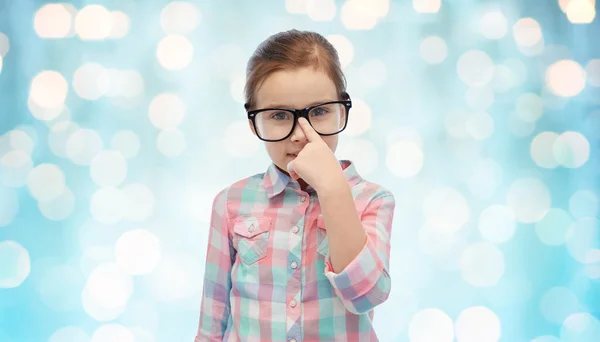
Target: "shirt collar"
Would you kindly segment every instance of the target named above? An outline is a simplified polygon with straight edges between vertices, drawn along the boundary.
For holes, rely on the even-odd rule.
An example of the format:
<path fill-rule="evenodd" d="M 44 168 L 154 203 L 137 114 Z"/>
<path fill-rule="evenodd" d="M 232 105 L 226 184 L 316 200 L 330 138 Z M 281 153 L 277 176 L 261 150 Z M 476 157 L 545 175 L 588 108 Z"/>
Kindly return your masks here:
<path fill-rule="evenodd" d="M 291 177 L 284 173 L 273 163 L 271 163 L 264 176 L 263 183 L 269 199 L 279 194 L 287 187 L 298 189 L 300 189 L 300 186 L 298 182 L 292 180 Z M 349 160 L 340 160 L 339 162 L 342 168 L 344 176 L 351 187 L 359 183 L 362 178 L 358 173 L 353 162 Z M 309 185 L 308 191 L 312 192 L 314 191 Z"/>

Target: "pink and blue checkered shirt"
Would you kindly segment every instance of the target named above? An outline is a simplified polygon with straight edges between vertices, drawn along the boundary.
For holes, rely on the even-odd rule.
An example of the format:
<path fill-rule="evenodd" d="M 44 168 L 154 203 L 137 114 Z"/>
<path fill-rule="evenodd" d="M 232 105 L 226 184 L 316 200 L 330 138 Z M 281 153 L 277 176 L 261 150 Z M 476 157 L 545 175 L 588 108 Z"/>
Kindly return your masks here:
<path fill-rule="evenodd" d="M 334 273 L 329 260 L 327 233 L 317 195 L 312 189 L 302 190 L 297 182 L 293 181 L 273 164 L 263 173 L 239 181 L 219 193 L 214 199 L 209 235 L 198 332 L 195 341 L 237 341 L 254 342 L 285 341 L 297 342 L 326 341 L 379 341 L 372 325 L 374 308 L 388 298 L 391 286 L 389 272 L 390 240 L 395 201 L 392 193 L 380 186 L 362 179 L 351 161 L 341 160 L 341 164 L 353 195 L 357 211 L 367 235 L 367 242 L 355 259 L 340 273 Z"/>

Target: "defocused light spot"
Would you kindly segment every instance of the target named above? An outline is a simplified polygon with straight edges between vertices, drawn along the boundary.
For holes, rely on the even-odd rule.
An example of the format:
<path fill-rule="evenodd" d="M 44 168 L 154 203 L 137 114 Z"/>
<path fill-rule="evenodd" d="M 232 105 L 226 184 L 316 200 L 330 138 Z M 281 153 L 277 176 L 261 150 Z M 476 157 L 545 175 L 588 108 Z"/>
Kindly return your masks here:
<path fill-rule="evenodd" d="M 127 130 L 123 131 L 120 131 L 114 134 L 111 140 L 111 148 L 118 151 L 126 158 L 133 158 L 138 155 L 140 148 L 140 142 L 139 138 L 135 132 Z"/>
<path fill-rule="evenodd" d="M 121 315 L 124 310 L 126 306 L 115 307 L 115 308 L 105 306 L 104 303 L 98 301 L 92 298 L 88 290 L 84 289 L 81 296 L 82 306 L 85 312 L 91 317 L 97 321 L 103 322 L 104 321 L 111 321 L 117 319 Z"/>
<path fill-rule="evenodd" d="M 590 61 L 587 63 L 585 70 L 587 74 L 587 82 L 592 86 L 596 87 L 600 87 L 600 59 L 594 59 Z"/>
<path fill-rule="evenodd" d="M 371 128 L 372 112 L 368 104 L 361 99 L 353 98 L 352 101 L 353 106 L 351 112 L 352 119 L 348 121 L 346 129 L 344 130 L 344 134 L 353 137 L 359 136 L 364 133 Z"/>
<path fill-rule="evenodd" d="M 53 333 L 47 342 L 89 342 L 90 338 L 85 331 L 78 327 L 72 326 L 60 328 Z"/>
<path fill-rule="evenodd" d="M 310 1 L 306 7 L 306 12 L 311 19 L 315 21 L 331 21 L 335 17 L 336 11 L 336 6 L 334 0 L 324 0 L 326 1 L 320 0 L 322 1 Z"/>
<path fill-rule="evenodd" d="M 159 151 L 164 155 L 168 157 L 176 157 L 183 153 L 186 147 L 186 142 L 184 134 L 178 130 L 163 130 L 158 135 L 156 144 Z"/>
<path fill-rule="evenodd" d="M 376 26 L 378 19 L 374 6 L 370 8 L 368 1 L 354 1 L 346 1 L 342 6 L 340 17 L 341 17 L 341 21 L 344 27 L 349 30 L 370 30 Z M 376 1 L 380 3 L 387 1 Z"/>
<path fill-rule="evenodd" d="M 494 101 L 494 93 L 490 87 L 486 86 L 484 87 L 470 87 L 465 94 L 465 98 L 467 105 L 473 109 L 479 111 L 484 111 L 488 109 L 493 105 Z"/>
<path fill-rule="evenodd" d="M 110 78 L 106 70 L 102 65 L 95 63 L 86 63 L 77 69 L 73 77 L 73 88 L 78 95 L 83 98 L 89 100 L 96 100 L 103 96 L 108 92 L 110 85 Z"/>
<path fill-rule="evenodd" d="M 20 129 L 14 129 L 5 134 L 7 135 L 8 141 L 9 146 L 14 150 L 21 151 L 30 156 L 33 151 L 35 143 L 28 133 Z"/>
<path fill-rule="evenodd" d="M 202 15 L 198 8 L 192 2 L 178 1 L 173 1 L 166 5 L 161 12 L 160 19 L 160 24 L 166 34 L 186 34 L 192 32 L 198 25 L 202 19 Z"/>
<path fill-rule="evenodd" d="M 325 37 L 334 47 L 337 51 L 339 56 L 340 62 L 342 68 L 346 68 L 350 64 L 353 59 L 354 55 L 354 48 L 352 42 L 346 37 L 342 35 L 329 35 Z"/>
<path fill-rule="evenodd" d="M 558 134 L 551 132 L 542 132 L 532 139 L 530 150 L 530 154 L 535 163 L 540 167 L 545 168 L 554 168 L 558 166 L 558 164 L 554 156 L 553 151 L 553 147 L 558 137 Z"/>
<path fill-rule="evenodd" d="M 72 162 L 77 165 L 89 165 L 95 156 L 102 151 L 103 143 L 101 136 L 95 131 L 91 129 L 79 129 L 70 135 L 66 143 L 66 149 L 67 155 Z"/>
<path fill-rule="evenodd" d="M 115 244 L 115 259 L 117 264 L 126 272 L 132 275 L 140 275 L 150 273 L 156 266 L 161 256 L 161 247 L 159 239 L 152 233 L 146 230 L 141 229 L 137 229 L 124 233 Z"/>
<path fill-rule="evenodd" d="M 447 58 L 448 54 L 448 48 L 445 42 L 441 37 L 435 36 L 431 36 L 424 38 L 420 45 L 419 51 L 421 56 L 427 63 L 432 64 L 440 64 Z"/>
<path fill-rule="evenodd" d="M 165 69 L 172 70 L 179 70 L 183 69 L 189 65 L 193 57 L 194 52 L 194 48 L 191 42 L 186 37 L 179 35 L 169 35 L 161 40 L 157 46 L 156 55 L 159 62 Z"/>
<path fill-rule="evenodd" d="M 150 217 L 153 213 L 155 205 L 155 197 L 151 190 L 145 184 L 135 183 L 125 186 L 122 190 L 123 193 L 127 202 L 125 214 L 125 219 L 139 222 L 143 221 Z"/>
<path fill-rule="evenodd" d="M 444 259 L 449 259 L 447 255 L 450 253 L 453 246 L 458 244 L 460 237 L 452 233 L 447 233 L 441 232 L 430 223 L 426 222 L 418 229 L 418 241 L 420 249 L 426 254 L 446 258 Z"/>
<path fill-rule="evenodd" d="M 512 112 L 509 117 L 509 127 L 512 133 L 520 137 L 524 137 L 528 136 L 533 133 L 536 127 L 536 122 L 526 122 L 520 119 L 515 112 Z"/>
<path fill-rule="evenodd" d="M 0 269 L 0 288 L 14 288 L 21 285 L 29 275 L 31 266 L 30 263 L 30 259 L 28 251 L 21 245 L 15 241 L 9 240 L 0 241 L 0 265 L 3 265 Z"/>
<path fill-rule="evenodd" d="M 43 216 L 51 220 L 60 221 L 65 219 L 73 212 L 75 201 L 74 196 L 71 190 L 65 187 L 65 191 L 59 196 L 51 200 L 47 201 L 39 201 L 38 206 Z"/>
<path fill-rule="evenodd" d="M 10 45 L 8 37 L 4 34 L 5 33 L 0 32 L 0 57 L 4 57 L 8 52 L 10 48 Z"/>
<path fill-rule="evenodd" d="M 116 308 L 126 305 L 133 291 L 133 283 L 131 277 L 123 272 L 118 265 L 110 263 L 105 263 L 93 270 L 88 279 L 84 291 L 88 291 L 91 299 L 98 303 L 102 303 L 103 306 L 110 308 Z"/>
<path fill-rule="evenodd" d="M 60 121 L 70 120 L 70 112 L 66 106 L 62 105 L 58 107 L 52 108 L 44 108 L 38 105 L 29 97 L 28 100 L 28 108 L 32 114 L 36 119 L 44 121 L 50 127 L 56 123 Z"/>
<path fill-rule="evenodd" d="M 183 120 L 186 114 L 187 108 L 184 102 L 177 95 L 169 93 L 164 93 L 155 97 L 149 105 L 149 117 L 152 124 L 156 127 L 164 130 L 177 128 Z"/>
<path fill-rule="evenodd" d="M 365 86 L 372 87 L 378 87 L 382 85 L 387 78 L 388 71 L 385 63 L 378 59 L 369 59 L 360 67 L 359 72 L 360 83 Z"/>
<path fill-rule="evenodd" d="M 493 79 L 494 73 L 494 64 L 492 60 L 485 52 L 478 50 L 471 50 L 461 55 L 457 63 L 457 72 L 461 80 L 466 84 L 473 87 L 478 86 L 483 86 L 489 83 Z"/>
<path fill-rule="evenodd" d="M 440 10 L 442 2 L 441 0 L 413 0 L 413 7 L 416 12 L 423 13 L 436 13 Z"/>
<path fill-rule="evenodd" d="M 452 319 L 444 312 L 442 310 L 434 308 L 427 308 L 419 311 L 413 315 L 409 323 L 408 331 L 408 335 L 411 342 L 452 342 L 454 339 L 454 327 Z M 435 326 L 435 329 L 430 328 Z"/>
<path fill-rule="evenodd" d="M 378 151 L 374 144 L 370 140 L 362 139 L 353 139 L 346 141 L 337 148 L 336 155 L 345 156 L 344 159 L 352 160 L 357 166 L 361 170 L 361 174 L 367 175 L 375 171 L 378 166 Z"/>
<path fill-rule="evenodd" d="M 456 320 L 455 327 L 456 338 L 458 342 L 466 342 L 499 341 L 501 336 L 501 324 L 499 318 L 493 311 L 486 307 L 482 306 L 472 306 L 474 307 L 469 307 L 460 312 Z"/>
<path fill-rule="evenodd" d="M 62 38 L 67 37 L 71 30 L 73 18 L 72 15 L 63 4 L 46 4 L 37 11 L 34 18 L 34 28 L 38 36 L 42 38 Z"/>
<path fill-rule="evenodd" d="M 545 80 L 550 91 L 556 95 L 564 97 L 572 97 L 578 95 L 585 87 L 586 79 L 586 75 L 585 71 L 580 64 L 572 60 L 560 60 L 551 65 L 546 71 Z"/>
<path fill-rule="evenodd" d="M 494 130 L 494 122 L 491 116 L 484 112 L 477 112 L 470 116 L 470 117 L 465 124 L 466 129 L 472 138 L 476 140 L 484 140 L 491 136 Z"/>
<path fill-rule="evenodd" d="M 593 0 L 569 0 L 569 1 L 566 7 L 566 12 L 568 20 L 572 23 L 577 24 L 588 24 L 594 21 L 596 13 L 594 2 Z"/>
<path fill-rule="evenodd" d="M 582 218 L 572 223 L 567 232 L 567 248 L 572 257 L 580 263 L 588 264 L 594 262 L 593 257 L 594 253 L 600 249 L 600 221 L 595 218 Z"/>
<path fill-rule="evenodd" d="M 486 242 L 478 242 L 470 245 L 463 251 L 460 260 L 460 264 L 461 274 L 464 280 L 476 287 L 490 287 L 496 285 L 503 275 L 505 271 L 505 263 L 503 253 L 493 244 Z"/>
<path fill-rule="evenodd" d="M 514 38 L 517 44 L 523 47 L 532 47 L 541 42 L 542 40 L 542 33 L 541 28 L 538 22 L 532 18 L 522 18 L 514 24 L 512 29 Z"/>
<path fill-rule="evenodd" d="M 560 330 L 560 342 L 572 342 L 595 341 L 600 341 L 600 321 L 592 315 L 586 312 L 578 312 L 580 313 L 575 313 L 567 317 L 563 323 Z"/>
<path fill-rule="evenodd" d="M 114 188 L 100 188 L 92 196 L 90 202 L 90 212 L 92 216 L 96 221 L 107 224 L 114 224 L 118 222 L 122 219 L 126 212 L 127 199 L 121 190 Z"/>
<path fill-rule="evenodd" d="M 286 0 L 285 3 L 286 11 L 291 14 L 306 14 L 308 5 L 311 0 Z"/>
<path fill-rule="evenodd" d="M 210 62 L 211 73 L 215 75 L 230 81 L 238 77 L 242 74 L 245 75 L 245 71 L 244 67 L 247 62 L 244 56 L 249 55 L 240 46 L 232 44 L 227 44 L 219 46 L 211 51 L 211 57 Z"/>
<path fill-rule="evenodd" d="M 532 223 L 541 220 L 550 208 L 551 198 L 547 186 L 538 179 L 534 178 L 522 178 L 514 181 L 507 190 L 506 198 L 507 204 L 513 211 L 517 220 L 524 223 Z"/>
<path fill-rule="evenodd" d="M 416 176 L 422 170 L 424 157 L 422 150 L 418 145 L 411 141 L 400 141 L 390 145 L 386 155 L 386 165 L 390 172 L 395 176 L 403 178 L 408 178 Z"/>
<path fill-rule="evenodd" d="M 501 183 L 503 176 L 502 166 L 499 163 L 492 159 L 488 158 L 488 159 L 479 160 L 473 165 L 468 165 L 470 172 L 466 172 L 468 178 L 467 179 L 469 190 L 474 197 L 487 200 L 493 196 L 496 190 Z"/>
<path fill-rule="evenodd" d="M 257 137 L 252 134 L 247 120 L 238 120 L 231 123 L 226 129 L 222 141 L 227 154 L 236 158 L 251 158 L 259 150 L 260 143 Z"/>
<path fill-rule="evenodd" d="M 110 341 L 119 342 L 136 342 L 135 338 L 132 332 L 127 328 L 119 324 L 105 324 L 96 329 L 93 334 L 90 342 L 106 342 Z"/>
<path fill-rule="evenodd" d="M 565 132 L 557 137 L 552 149 L 555 158 L 558 163 L 568 168 L 576 168 L 582 166 L 588 161 L 590 154 L 590 145 L 586 138 L 580 132 Z"/>
<path fill-rule="evenodd" d="M 246 80 L 246 76 L 244 75 L 240 75 L 237 77 L 235 77 L 230 86 L 230 93 L 232 97 L 236 102 L 240 104 L 244 104 L 245 102 L 245 98 L 244 89 Z"/>
<path fill-rule="evenodd" d="M 154 271 L 147 276 L 145 280 L 153 297 L 163 302 L 169 302 L 189 298 L 198 295 L 203 290 L 196 285 L 202 281 L 202 274 L 204 270 L 199 270 L 197 261 L 195 257 L 183 255 L 177 256 L 163 256 Z"/>
<path fill-rule="evenodd" d="M 5 188 L 0 185 L 0 207 L 3 208 L 0 212 L 0 227 L 5 227 L 9 225 L 13 220 L 19 210 L 19 202 L 17 194 L 14 190 L 9 188 Z"/>
<path fill-rule="evenodd" d="M 598 205 L 599 203 L 597 195 L 591 190 L 579 190 L 572 195 L 569 200 L 569 211 L 575 218 L 594 217 L 598 214 Z"/>
<path fill-rule="evenodd" d="M 111 11 L 111 18 L 112 22 L 111 29 L 108 35 L 108 38 L 117 39 L 123 38 L 129 33 L 130 27 L 130 19 L 128 15 L 123 12 L 119 11 Z"/>
<path fill-rule="evenodd" d="M 423 202 L 423 212 L 425 220 L 431 224 L 432 228 L 441 233 L 454 233 L 462 228 L 469 218 L 469 207 L 465 198 L 461 193 L 454 189 L 449 187 L 439 187 L 427 194 Z"/>
<path fill-rule="evenodd" d="M 545 319 L 551 322 L 560 324 L 571 314 L 578 312 L 582 309 L 581 305 L 577 297 L 570 289 L 563 287 L 553 287 L 542 295 L 540 303 L 540 310 Z"/>
<path fill-rule="evenodd" d="M 511 239 L 514 234 L 516 227 L 515 215 L 512 210 L 508 207 L 500 205 L 493 205 L 484 209 L 479 216 L 478 228 L 483 238 L 494 243 L 502 243 Z"/>
<path fill-rule="evenodd" d="M 91 4 L 93 5 L 87 5 L 78 12 L 75 19 L 75 31 L 81 40 L 105 40 L 109 35 L 112 28 L 112 15 L 106 8 L 101 5 Z"/>
<path fill-rule="evenodd" d="M 156 342 L 155 336 L 151 332 L 136 326 L 129 329 L 133 333 L 135 342 Z"/>
<path fill-rule="evenodd" d="M 79 130 L 79 126 L 75 123 L 70 121 L 65 121 L 56 124 L 52 127 L 48 136 L 48 144 L 53 153 L 57 156 L 67 158 L 67 142 L 70 136 L 75 132 Z"/>
<path fill-rule="evenodd" d="M 99 186 L 104 187 L 117 186 L 123 182 L 126 177 L 128 168 L 126 159 L 117 151 L 106 150 L 101 152 L 95 156 L 91 163 L 90 172 L 92 180 Z"/>
<path fill-rule="evenodd" d="M 138 71 L 134 70 L 107 69 L 107 73 L 109 76 L 110 82 L 110 86 L 105 96 L 114 97 L 134 98 L 144 92 L 144 80 Z"/>
<path fill-rule="evenodd" d="M 540 221 L 536 223 L 535 228 L 536 233 L 539 239 L 545 244 L 553 246 L 561 245 L 565 243 L 567 236 L 567 232 L 573 222 L 573 219 L 569 213 L 559 208 L 551 208 L 545 216 Z"/>
<path fill-rule="evenodd" d="M 543 107 L 541 98 L 537 95 L 532 93 L 527 93 L 519 96 L 517 100 L 516 109 L 516 115 L 522 120 L 526 122 L 530 122 L 535 121 L 541 117 L 543 112 Z"/>
<path fill-rule="evenodd" d="M 0 158 L 0 183 L 5 186 L 10 187 L 20 187 L 26 184 L 28 175 L 33 167 L 33 163 L 28 153 L 21 150 L 14 150 L 7 153 Z"/>
<path fill-rule="evenodd" d="M 80 299 L 72 294 L 79 292 L 83 289 L 84 281 L 82 274 L 76 269 L 67 265 L 61 265 L 45 271 L 40 281 L 39 288 L 41 298 L 44 303 L 54 311 L 63 312 L 78 309 L 80 304 Z"/>
<path fill-rule="evenodd" d="M 487 12 L 481 17 L 480 22 L 480 31 L 483 36 L 488 39 L 500 39 L 504 37 L 508 31 L 508 24 L 506 16 L 499 10 L 493 10 L 488 12 Z"/>
<path fill-rule="evenodd" d="M 496 65 L 494 72 L 494 76 L 491 82 L 491 86 L 496 93 L 504 93 L 508 91 L 517 85 L 517 81 L 518 77 L 513 70 L 504 64 Z"/>
<path fill-rule="evenodd" d="M 56 108 L 62 106 L 66 99 L 68 91 L 68 84 L 64 77 L 59 73 L 55 71 L 41 71 L 32 81 L 30 91 L 30 98 L 39 106 L 43 108 Z"/>
<path fill-rule="evenodd" d="M 65 190 L 65 175 L 59 167 L 53 164 L 41 164 L 31 170 L 28 176 L 27 183 L 30 192 L 33 197 L 39 201 L 49 201 L 54 199 L 61 195 Z"/>
<path fill-rule="evenodd" d="M 559 6 L 562 12 L 567 13 L 568 6 L 572 0 L 558 0 Z M 597 0 L 586 0 L 588 1 L 593 5 L 595 5 L 596 1 Z"/>

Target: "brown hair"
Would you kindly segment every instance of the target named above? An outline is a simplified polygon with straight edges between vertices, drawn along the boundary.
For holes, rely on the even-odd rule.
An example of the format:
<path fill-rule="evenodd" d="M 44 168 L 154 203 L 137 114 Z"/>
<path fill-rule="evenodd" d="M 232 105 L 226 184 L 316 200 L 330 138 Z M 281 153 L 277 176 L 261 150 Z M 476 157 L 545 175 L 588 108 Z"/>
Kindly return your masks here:
<path fill-rule="evenodd" d="M 246 71 L 245 100 L 245 106 L 247 110 L 252 109 L 255 105 L 255 93 L 269 75 L 277 71 L 311 66 L 326 73 L 334 83 L 337 89 L 339 97 L 343 99 L 347 98 L 346 89 L 346 80 L 342 71 L 337 51 L 327 39 L 318 33 L 309 31 L 301 31 L 293 29 L 272 35 L 259 45 L 248 62 Z"/>

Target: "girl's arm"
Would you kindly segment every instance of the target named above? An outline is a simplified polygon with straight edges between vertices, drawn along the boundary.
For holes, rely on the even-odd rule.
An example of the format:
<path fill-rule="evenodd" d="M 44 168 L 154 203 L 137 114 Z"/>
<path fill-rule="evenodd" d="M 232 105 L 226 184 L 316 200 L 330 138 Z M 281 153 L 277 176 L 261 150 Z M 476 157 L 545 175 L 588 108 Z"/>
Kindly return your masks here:
<path fill-rule="evenodd" d="M 235 253 L 229 235 L 229 226 L 227 210 L 227 194 L 224 189 L 214 198 L 210 224 L 206 262 L 199 325 L 195 342 L 216 341 L 222 341 L 230 315 L 230 304 L 229 295 L 231 287 L 231 268 L 235 259 Z"/>

